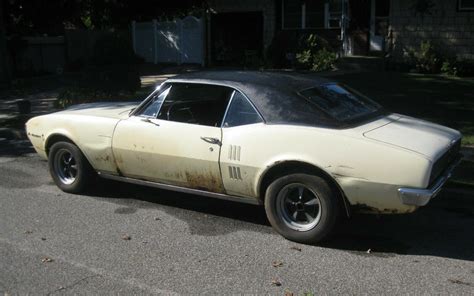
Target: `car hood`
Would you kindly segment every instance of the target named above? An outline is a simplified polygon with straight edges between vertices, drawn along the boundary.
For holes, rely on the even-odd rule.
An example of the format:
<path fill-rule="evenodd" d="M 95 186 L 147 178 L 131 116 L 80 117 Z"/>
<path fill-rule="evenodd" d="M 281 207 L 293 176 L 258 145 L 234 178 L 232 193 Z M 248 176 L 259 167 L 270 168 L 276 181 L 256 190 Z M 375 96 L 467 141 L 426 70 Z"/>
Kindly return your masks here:
<path fill-rule="evenodd" d="M 436 124 L 406 116 L 395 114 L 388 120 L 384 121 L 382 125 L 364 132 L 363 135 L 367 138 L 409 150 L 416 152 L 425 156 L 431 160 L 435 160 L 448 150 L 455 142 L 461 138 L 461 134 L 457 131 L 453 129 Z"/>
<path fill-rule="evenodd" d="M 132 110 L 139 105 L 139 102 L 102 102 L 98 103 L 92 103 L 76 105 L 72 106 L 65 110 L 58 112 L 62 114 L 81 115 L 103 117 L 121 119 L 127 118 L 131 110 Z"/>

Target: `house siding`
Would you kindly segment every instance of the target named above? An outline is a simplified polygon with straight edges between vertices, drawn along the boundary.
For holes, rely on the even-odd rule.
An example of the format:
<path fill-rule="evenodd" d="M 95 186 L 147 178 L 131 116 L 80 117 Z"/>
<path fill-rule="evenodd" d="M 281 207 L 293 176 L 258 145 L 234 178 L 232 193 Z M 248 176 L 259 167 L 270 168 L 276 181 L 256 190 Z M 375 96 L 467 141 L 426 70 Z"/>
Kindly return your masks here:
<path fill-rule="evenodd" d="M 390 15 L 390 27 L 388 39 L 388 48 L 396 59 L 403 59 L 409 50 L 419 47 L 421 41 L 428 40 L 443 54 L 451 56 L 456 56 L 461 59 L 474 59 L 474 11 L 457 11 L 457 0 L 431 0 L 434 5 L 429 14 L 423 16 L 415 13 L 412 0 L 392 0 Z"/>

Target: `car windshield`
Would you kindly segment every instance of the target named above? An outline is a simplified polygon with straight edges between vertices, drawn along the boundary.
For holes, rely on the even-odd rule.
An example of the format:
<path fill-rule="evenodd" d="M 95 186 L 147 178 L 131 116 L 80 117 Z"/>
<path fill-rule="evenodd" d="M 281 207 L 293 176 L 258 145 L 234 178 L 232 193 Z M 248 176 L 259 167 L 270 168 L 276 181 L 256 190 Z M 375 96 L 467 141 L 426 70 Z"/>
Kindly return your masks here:
<path fill-rule="evenodd" d="M 353 121 L 373 114 L 383 109 L 380 105 L 354 90 L 336 83 L 328 83 L 312 88 L 307 89 L 300 92 L 301 95 L 319 107 L 323 111 L 338 121 L 347 122 Z"/>

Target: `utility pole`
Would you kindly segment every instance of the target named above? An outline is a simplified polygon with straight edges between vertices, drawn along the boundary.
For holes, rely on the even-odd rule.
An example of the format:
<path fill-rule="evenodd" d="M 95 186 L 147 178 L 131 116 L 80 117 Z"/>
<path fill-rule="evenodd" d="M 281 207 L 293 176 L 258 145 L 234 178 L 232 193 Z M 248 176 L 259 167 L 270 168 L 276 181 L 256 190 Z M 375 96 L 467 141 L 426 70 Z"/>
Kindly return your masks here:
<path fill-rule="evenodd" d="M 0 64 L 1 72 L 3 73 L 2 77 L 8 88 L 9 86 L 10 88 L 11 78 L 9 59 L 9 56 L 7 51 L 6 42 L 6 32 L 4 24 L 4 0 L 0 0 Z"/>

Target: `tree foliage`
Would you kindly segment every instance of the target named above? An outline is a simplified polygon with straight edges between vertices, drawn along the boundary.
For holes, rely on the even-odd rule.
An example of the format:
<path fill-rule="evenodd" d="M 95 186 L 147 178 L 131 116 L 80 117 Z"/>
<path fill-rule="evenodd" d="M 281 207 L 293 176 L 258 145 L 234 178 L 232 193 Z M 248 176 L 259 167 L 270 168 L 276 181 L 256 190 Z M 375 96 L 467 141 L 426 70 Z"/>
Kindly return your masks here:
<path fill-rule="evenodd" d="M 132 20 L 143 21 L 168 16 L 179 15 L 198 10 L 206 7 L 206 1 L 200 0 L 160 1 L 132 0 L 6 0 L 1 2 L 4 6 L 5 26 L 9 34 L 30 35 L 61 35 L 65 28 L 78 28 L 87 29 L 110 30 L 127 28 Z"/>

